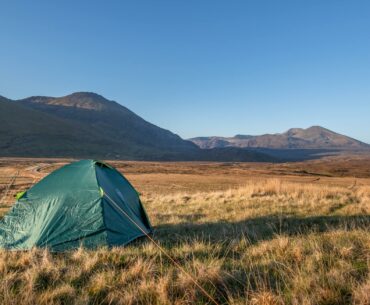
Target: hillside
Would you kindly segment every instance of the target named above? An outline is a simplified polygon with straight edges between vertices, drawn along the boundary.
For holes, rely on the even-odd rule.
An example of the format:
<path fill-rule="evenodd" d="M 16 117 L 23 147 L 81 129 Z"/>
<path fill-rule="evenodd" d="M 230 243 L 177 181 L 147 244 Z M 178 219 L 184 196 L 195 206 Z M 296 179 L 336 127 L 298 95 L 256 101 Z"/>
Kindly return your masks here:
<path fill-rule="evenodd" d="M 369 149 L 369 145 L 348 137 L 318 126 L 314 126 L 306 129 L 294 128 L 280 134 L 267 134 L 259 136 L 239 135 L 232 137 L 202 137 L 185 140 L 170 131 L 149 123 L 133 112 L 115 101 L 108 100 L 98 94 L 87 92 L 80 92 L 62 97 L 32 96 L 21 100 L 11 100 L 0 96 L 0 156 L 39 157 L 62 157 L 140 160 L 227 161 L 262 161 L 267 162 L 310 159 L 332 152 L 328 150 L 356 150 Z"/>
<path fill-rule="evenodd" d="M 35 96 L 15 101 L 2 97 L 0 99 L 0 156 L 43 157 L 64 157 L 118 159 L 133 160 L 201 160 L 224 161 L 273 161 L 276 159 L 263 153 L 235 150 L 218 149 L 206 151 L 200 149 L 190 141 L 186 141 L 174 133 L 149 123 L 125 107 L 113 101 L 108 100 L 98 94 L 86 92 L 80 92 L 58 98 L 41 96 Z"/>
<path fill-rule="evenodd" d="M 207 149 L 219 147 L 259 148 L 280 149 L 343 149 L 348 150 L 369 149 L 370 145 L 359 141 L 344 135 L 339 134 L 325 128 L 318 126 L 313 126 L 306 129 L 298 128 L 289 129 L 287 132 L 274 134 L 267 134 L 258 136 L 244 135 L 237 135 L 233 137 L 200 137 L 188 139 L 203 149 Z"/>
<path fill-rule="evenodd" d="M 63 152 L 67 153 L 74 150 L 77 155 L 82 155 L 95 145 L 94 135 L 88 130 L 41 112 L 25 108 L 21 105 L 2 97 L 0 99 L 0 151 L 2 156 L 41 156 L 45 155 L 56 156 L 61 156 Z M 83 145 L 79 144 L 83 138 Z"/>
<path fill-rule="evenodd" d="M 17 102 L 28 108 L 38 110 L 47 114 L 55 116 L 69 123 L 73 123 L 86 128 L 97 137 L 97 141 L 116 143 L 116 148 L 112 145 L 111 151 L 119 157 L 139 156 L 139 158 L 147 158 L 151 156 L 161 157 L 161 155 L 169 154 L 188 153 L 196 150 L 196 147 L 190 142 L 182 140 L 180 137 L 167 130 L 158 127 L 144 120 L 128 109 L 115 102 L 106 99 L 99 95 L 92 93 L 85 93 L 81 92 L 72 94 L 61 98 L 39 97 L 31 97 Z"/>

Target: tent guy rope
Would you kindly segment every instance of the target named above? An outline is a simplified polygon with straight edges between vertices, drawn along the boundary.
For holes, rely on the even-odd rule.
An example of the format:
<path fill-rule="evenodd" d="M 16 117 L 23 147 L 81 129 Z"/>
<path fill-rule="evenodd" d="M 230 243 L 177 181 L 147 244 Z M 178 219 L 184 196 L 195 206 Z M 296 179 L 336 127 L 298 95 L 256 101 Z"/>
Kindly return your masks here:
<path fill-rule="evenodd" d="M 218 305 L 220 304 L 202 287 L 192 275 L 188 272 L 178 263 L 172 258 L 170 254 L 153 239 L 145 230 L 141 228 L 141 226 L 136 223 L 134 219 L 131 217 L 122 209 L 120 207 L 109 195 L 104 192 L 104 196 L 113 204 L 115 208 L 130 220 L 153 244 L 172 262 L 177 268 L 191 279 L 191 280 L 202 292 L 213 304 Z"/>

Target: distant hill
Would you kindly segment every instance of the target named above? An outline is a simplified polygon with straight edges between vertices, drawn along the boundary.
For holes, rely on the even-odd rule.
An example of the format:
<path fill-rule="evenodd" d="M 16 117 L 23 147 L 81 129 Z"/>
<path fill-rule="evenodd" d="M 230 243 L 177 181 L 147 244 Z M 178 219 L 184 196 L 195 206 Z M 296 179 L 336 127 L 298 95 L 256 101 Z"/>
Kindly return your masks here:
<path fill-rule="evenodd" d="M 108 100 L 98 94 L 87 92 L 80 92 L 62 97 L 35 96 L 15 101 L 0 96 L 0 156 L 41 157 L 67 157 L 138 160 L 201 160 L 224 161 L 273 161 L 277 159 L 263 153 L 234 149 L 220 149 L 202 150 L 192 142 L 184 140 L 174 133 L 149 123 L 125 107 L 113 101 Z"/>
<path fill-rule="evenodd" d="M 188 139 L 203 149 L 208 149 L 224 147 L 253 148 L 284 149 L 321 149 L 350 150 L 369 149 L 370 145 L 344 135 L 339 134 L 325 128 L 318 126 L 313 126 L 306 129 L 298 128 L 294 128 L 290 129 L 286 132 L 278 134 L 267 134 L 258 136 L 244 135 L 237 135 L 233 137 L 200 137 Z"/>

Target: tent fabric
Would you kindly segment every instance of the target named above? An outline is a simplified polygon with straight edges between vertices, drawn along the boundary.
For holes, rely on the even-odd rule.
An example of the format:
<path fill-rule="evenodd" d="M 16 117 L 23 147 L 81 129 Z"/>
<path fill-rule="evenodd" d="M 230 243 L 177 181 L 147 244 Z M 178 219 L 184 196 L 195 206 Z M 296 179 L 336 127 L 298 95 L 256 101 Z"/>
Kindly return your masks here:
<path fill-rule="evenodd" d="M 26 250 L 35 247 L 46 247 L 56 251 L 64 251 L 82 246 L 88 248 L 96 248 L 100 246 L 116 246 L 125 245 L 131 241 L 145 234 L 107 200 L 107 196 L 135 221 L 145 233 L 149 234 L 152 230 L 148 217 L 140 201 L 138 194 L 132 185 L 115 169 L 101 162 L 93 160 L 82 160 L 65 166 L 53 172 L 31 188 L 22 195 L 0 222 L 0 248 L 15 250 Z"/>

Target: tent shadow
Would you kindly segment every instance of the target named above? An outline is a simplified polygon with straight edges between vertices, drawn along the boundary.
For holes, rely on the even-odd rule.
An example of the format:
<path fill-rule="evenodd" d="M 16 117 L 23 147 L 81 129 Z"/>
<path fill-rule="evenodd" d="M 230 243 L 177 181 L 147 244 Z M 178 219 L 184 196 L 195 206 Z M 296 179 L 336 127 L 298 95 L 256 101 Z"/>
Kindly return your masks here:
<path fill-rule="evenodd" d="M 222 242 L 246 238 L 252 243 L 271 239 L 278 234 L 290 236 L 315 232 L 325 232 L 337 229 L 342 229 L 346 230 L 353 229 L 363 229 L 370 230 L 370 215 L 336 216 L 322 216 L 304 217 L 271 215 L 267 216 L 247 219 L 236 222 L 228 222 L 224 221 L 209 223 L 197 223 L 185 222 L 177 224 L 162 224 L 154 227 L 154 234 L 156 239 L 165 244 L 181 241 L 185 241 L 190 242 L 198 240 L 203 240 L 211 242 Z"/>

